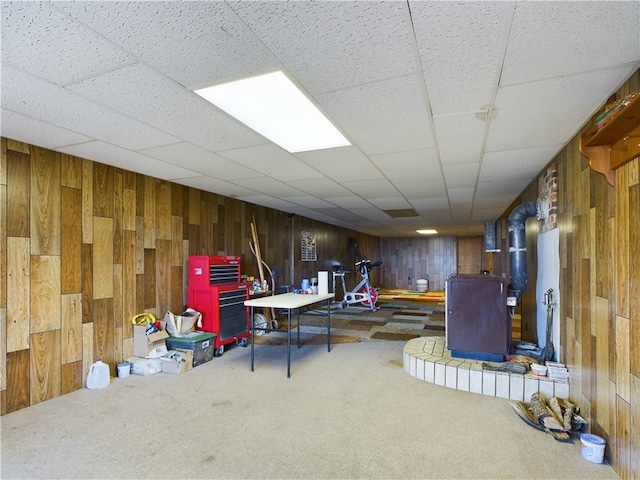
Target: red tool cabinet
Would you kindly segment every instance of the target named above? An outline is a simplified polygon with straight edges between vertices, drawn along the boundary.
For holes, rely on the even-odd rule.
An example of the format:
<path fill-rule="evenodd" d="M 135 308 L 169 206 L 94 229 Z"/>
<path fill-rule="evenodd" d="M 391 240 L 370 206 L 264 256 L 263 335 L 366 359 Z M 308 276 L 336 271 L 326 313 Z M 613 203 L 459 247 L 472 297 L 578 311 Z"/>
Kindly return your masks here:
<path fill-rule="evenodd" d="M 241 277 L 240 270 L 241 264 L 239 256 L 190 256 L 188 268 L 188 306 L 196 310 L 202 314 L 202 326 L 200 330 L 216 334 L 214 348 L 214 356 L 220 356 L 224 351 L 224 344 L 237 343 L 246 347 L 250 331 L 249 308 L 244 305 L 245 301 L 249 299 L 249 292 L 248 283 L 240 281 Z"/>

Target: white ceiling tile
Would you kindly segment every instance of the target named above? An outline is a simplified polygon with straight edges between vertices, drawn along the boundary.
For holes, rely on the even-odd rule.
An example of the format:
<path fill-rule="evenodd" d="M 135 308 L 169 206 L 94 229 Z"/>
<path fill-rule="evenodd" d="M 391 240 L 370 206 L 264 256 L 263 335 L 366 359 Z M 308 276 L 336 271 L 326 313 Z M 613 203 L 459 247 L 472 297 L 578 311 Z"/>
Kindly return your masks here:
<path fill-rule="evenodd" d="M 111 108 L 163 131 L 171 132 L 181 139 L 195 144 L 212 151 L 224 150 L 267 143 L 266 139 L 209 103 L 199 96 L 143 64 L 138 63 L 121 68 L 69 85 L 67 89 L 106 107 Z"/>
<path fill-rule="evenodd" d="M 249 195 L 247 196 L 241 196 L 237 197 L 238 199 L 246 202 L 264 206 L 288 212 L 293 211 L 294 205 L 278 197 L 267 195 Z"/>
<path fill-rule="evenodd" d="M 62 88 L 12 68 L 2 66 L 2 107 L 41 121 L 59 126 L 86 136 L 128 149 L 136 150 L 165 144 L 176 143 L 177 138 L 129 118 L 106 107 L 98 105 Z"/>
<path fill-rule="evenodd" d="M 480 163 L 479 162 L 472 163 L 459 164 L 451 165 L 447 165 L 443 166 L 447 187 L 449 189 L 453 188 L 468 187 L 475 185 L 478 173 Z"/>
<path fill-rule="evenodd" d="M 488 152 L 484 155 L 478 179 L 485 182 L 519 179 L 530 179 L 535 176 L 562 147 L 562 145 L 551 145 L 537 148 L 514 150 L 508 150 L 496 152 Z"/>
<path fill-rule="evenodd" d="M 233 183 L 248 189 L 252 190 L 258 194 L 264 194 L 280 198 L 302 196 L 304 193 L 286 184 L 268 176 L 263 176 L 261 177 L 235 180 Z"/>
<path fill-rule="evenodd" d="M 480 159 L 484 141 L 486 125 L 484 121 L 477 118 L 475 114 L 466 114 L 462 115 L 442 116 L 434 118 L 435 128 L 438 140 L 438 148 L 442 164 L 447 165 L 476 162 Z"/>
<path fill-rule="evenodd" d="M 566 143 L 577 132 L 584 122 L 629 75 L 635 68 L 629 65 L 581 74 L 500 88 L 496 101 L 497 112 L 491 123 L 487 144 L 487 151 L 510 150 L 561 144 Z M 606 95 L 602 95 L 603 85 L 615 85 Z M 575 129 L 563 127 L 573 125 Z"/>
<path fill-rule="evenodd" d="M 280 196 L 285 200 L 293 204 L 299 205 L 307 208 L 320 210 L 321 209 L 325 209 L 336 208 L 332 204 L 320 198 L 307 195 L 302 196 Z"/>
<path fill-rule="evenodd" d="M 234 162 L 214 153 L 191 144 L 182 142 L 180 143 L 148 149 L 139 150 L 139 152 L 154 158 L 168 162 L 176 162 L 184 167 L 199 173 L 217 178 L 223 180 L 236 180 L 250 178 L 263 177 L 262 173 Z"/>
<path fill-rule="evenodd" d="M 370 180 L 383 178 L 381 174 L 374 165 L 364 154 L 354 147 L 341 147 L 338 148 L 306 152 L 296 154 L 296 157 L 323 174 L 339 183 L 355 180 Z"/>
<path fill-rule="evenodd" d="M 514 197 L 521 193 L 526 186 L 530 183 L 530 179 L 519 178 L 508 180 L 482 181 L 477 183 L 476 196 L 478 199 L 491 198 L 495 198 L 496 192 L 500 192 L 500 197 L 509 196 Z"/>
<path fill-rule="evenodd" d="M 513 2 L 480 2 L 476 1 L 454 2 L 411 1 L 412 16 L 431 105 L 434 115 L 479 111 L 490 102 L 500 72 L 505 34 L 510 26 L 508 22 L 513 6 Z"/>
<path fill-rule="evenodd" d="M 275 70 L 279 65 L 256 37 L 249 32 L 230 10 L 226 2 L 217 1 L 194 2 L 56 2 L 56 6 L 73 16 L 136 57 L 189 89 L 198 88 Z"/>
<path fill-rule="evenodd" d="M 473 199 L 475 188 L 471 187 L 467 188 L 450 188 L 448 191 L 448 195 L 452 208 L 454 204 L 462 204 L 471 203 Z"/>
<path fill-rule="evenodd" d="M 516 84 L 540 79 L 560 77 L 593 70 L 595 65 L 600 69 L 637 61 L 640 56 L 640 43 L 638 37 L 640 22 L 640 4 L 636 1 L 611 2 L 607 1 L 517 2 L 515 10 L 509 43 L 501 78 L 502 85 Z"/>
<path fill-rule="evenodd" d="M 404 151 L 369 156 L 371 160 L 386 177 L 395 184 L 401 182 L 426 180 L 442 179 L 440 168 L 436 153 L 434 149 L 420 149 L 422 150 Z"/>
<path fill-rule="evenodd" d="M 346 188 L 367 200 L 375 198 L 392 197 L 398 196 L 398 191 L 387 179 L 374 179 L 372 180 L 368 180 L 346 181 L 342 183 Z"/>
<path fill-rule="evenodd" d="M 297 180 L 320 178 L 323 176 L 321 173 L 296 159 L 292 154 L 273 144 L 267 144 L 258 146 L 244 148 L 225 151 L 219 153 L 224 157 L 256 170 L 266 175 L 277 179 L 284 182 L 289 182 Z"/>
<path fill-rule="evenodd" d="M 446 197 L 446 189 L 443 180 L 427 180 L 429 181 L 403 182 L 397 182 L 394 184 L 412 204 L 417 200 L 438 197 Z"/>
<path fill-rule="evenodd" d="M 341 2 L 230 2 L 231 6 L 264 43 L 312 94 L 334 90 L 413 72 L 415 67 L 410 40 L 410 30 L 406 14 L 406 3 L 391 1 Z"/>
<path fill-rule="evenodd" d="M 61 85 L 105 71 L 113 69 L 134 61 L 133 57 L 87 28 L 51 6 L 48 2 L 17 2 L 9 9 L 3 10 L 2 33 L 2 60 L 24 71 L 57 84 Z"/>
<path fill-rule="evenodd" d="M 359 196 L 351 195 L 353 196 L 341 197 L 327 197 L 327 200 L 333 204 L 346 209 L 353 210 L 357 208 L 360 209 L 372 208 L 371 203 L 363 199 Z"/>
<path fill-rule="evenodd" d="M 246 197 L 256 194 L 252 190 L 238 186 L 229 182 L 208 176 L 196 176 L 198 177 L 184 178 L 173 180 L 177 183 L 209 192 L 234 198 Z"/>
<path fill-rule="evenodd" d="M 350 192 L 338 183 L 331 179 L 324 177 L 318 178 L 290 181 L 286 182 L 291 186 L 306 193 L 328 199 L 335 197 L 349 196 Z"/>
<path fill-rule="evenodd" d="M 101 142 L 90 142 L 81 144 L 63 147 L 58 149 L 61 152 L 84 158 L 89 158 L 95 161 L 127 170 L 155 177 L 160 179 L 169 180 L 191 177 L 197 175 L 196 172 L 168 163 L 153 159 L 144 155 L 134 152 L 109 144 Z"/>
<path fill-rule="evenodd" d="M 423 96 L 418 77 L 415 74 L 372 83 L 366 83 L 354 87 L 316 96 L 317 100 L 336 124 L 346 133 L 348 138 L 362 149 L 367 154 L 377 154 L 409 150 L 415 150 L 434 147 L 430 126 L 430 119 L 425 109 L 425 103 L 421 101 Z"/>
<path fill-rule="evenodd" d="M 448 198 L 443 196 L 444 197 L 426 198 L 417 199 L 410 201 L 415 210 L 422 214 L 423 214 L 432 210 L 444 210 L 449 211 L 449 202 Z"/>
<path fill-rule="evenodd" d="M 412 207 L 410 203 L 403 197 L 399 196 L 394 197 L 374 198 L 369 198 L 368 201 L 376 207 L 382 210 L 392 210 L 411 209 Z"/>
<path fill-rule="evenodd" d="M 35 145 L 47 144 L 51 148 L 59 148 L 67 145 L 81 143 L 92 140 L 85 136 L 54 125 L 30 118 L 3 108 L 0 118 L 0 135 L 4 137 Z"/>

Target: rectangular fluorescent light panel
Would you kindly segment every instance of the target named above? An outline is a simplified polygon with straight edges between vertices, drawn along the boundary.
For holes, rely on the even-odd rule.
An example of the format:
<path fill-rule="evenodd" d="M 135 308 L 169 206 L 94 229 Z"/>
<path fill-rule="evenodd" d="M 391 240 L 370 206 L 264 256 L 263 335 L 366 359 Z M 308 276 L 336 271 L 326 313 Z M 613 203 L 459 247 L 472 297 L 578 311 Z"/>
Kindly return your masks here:
<path fill-rule="evenodd" d="M 194 92 L 254 130 L 291 153 L 332 148 L 351 145 L 350 143 L 298 88 L 281 72 L 276 72 L 196 90 Z"/>
<path fill-rule="evenodd" d="M 417 230 L 416 229 L 417 233 L 424 235 L 431 235 L 439 233 L 436 230 L 432 229 L 423 229 L 421 230 Z"/>

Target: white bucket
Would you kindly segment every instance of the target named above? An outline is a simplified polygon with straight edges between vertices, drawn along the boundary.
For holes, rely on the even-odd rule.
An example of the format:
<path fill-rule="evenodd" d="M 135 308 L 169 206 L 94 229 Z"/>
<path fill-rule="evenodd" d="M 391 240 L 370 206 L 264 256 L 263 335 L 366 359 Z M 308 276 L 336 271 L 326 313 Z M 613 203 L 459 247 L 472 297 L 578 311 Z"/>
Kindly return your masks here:
<path fill-rule="evenodd" d="M 118 377 L 120 378 L 124 378 L 129 376 L 131 371 L 131 363 L 127 362 L 123 362 L 123 363 L 118 364 L 117 368 L 118 372 Z"/>
<path fill-rule="evenodd" d="M 416 282 L 416 288 L 418 292 L 424 293 L 428 291 L 428 280 L 424 279 L 418 279 Z"/>
<path fill-rule="evenodd" d="M 604 439 L 596 435 L 588 433 L 582 433 L 580 436 L 582 447 L 582 454 L 583 458 L 593 463 L 603 463 L 606 442 Z"/>

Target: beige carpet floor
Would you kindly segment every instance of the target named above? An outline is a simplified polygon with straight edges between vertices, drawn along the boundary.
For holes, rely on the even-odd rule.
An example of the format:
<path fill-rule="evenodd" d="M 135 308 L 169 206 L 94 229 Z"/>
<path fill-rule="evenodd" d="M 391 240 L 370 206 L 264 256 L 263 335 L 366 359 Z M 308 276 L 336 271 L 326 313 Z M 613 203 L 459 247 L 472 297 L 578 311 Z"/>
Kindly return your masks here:
<path fill-rule="evenodd" d="M 232 347 L 222 356 L 181 375 L 161 374 L 114 379 L 108 387 L 100 390 L 80 390 L 1 417 L 1 478 L 6 479 L 140 478 L 371 479 L 485 478 L 516 479 L 617 479 L 610 465 L 590 463 L 582 458 L 579 442 L 561 443 L 522 422 L 506 400 L 458 391 L 420 381 L 407 374 L 402 367 L 403 342 L 373 341 L 334 345 L 330 353 L 324 345 L 306 345 L 292 352 L 292 378 L 286 378 L 286 348 L 282 346 L 256 345 L 256 371 L 250 372 L 250 348 Z"/>

